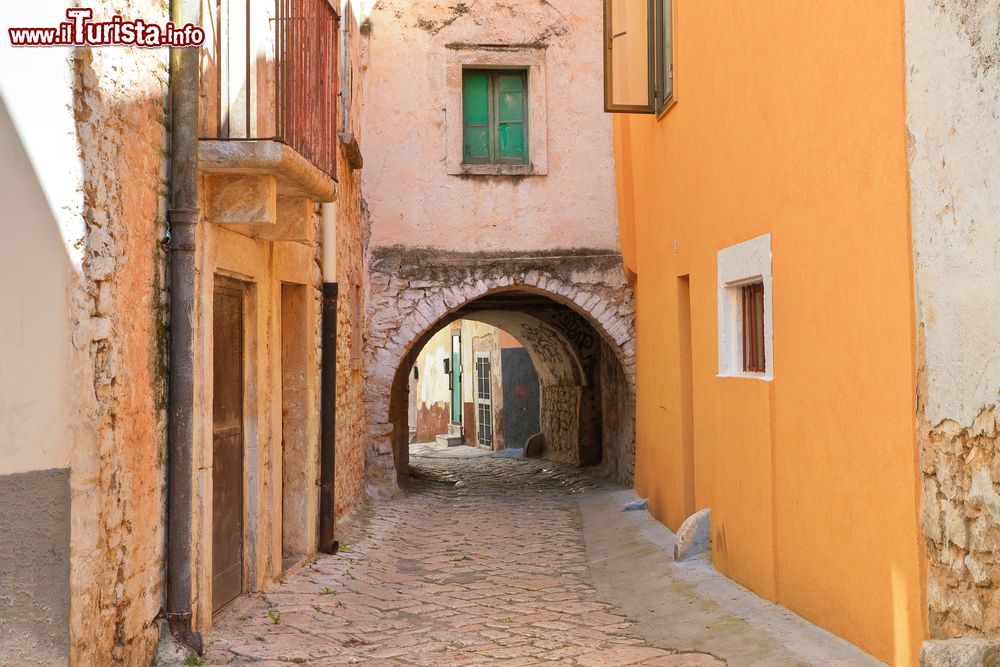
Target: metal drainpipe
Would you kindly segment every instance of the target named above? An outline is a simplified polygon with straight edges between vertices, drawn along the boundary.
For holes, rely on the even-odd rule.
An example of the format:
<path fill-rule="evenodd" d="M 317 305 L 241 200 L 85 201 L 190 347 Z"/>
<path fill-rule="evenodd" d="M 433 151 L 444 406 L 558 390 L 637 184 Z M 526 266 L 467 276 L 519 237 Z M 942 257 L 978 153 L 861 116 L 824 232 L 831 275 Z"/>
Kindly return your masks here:
<path fill-rule="evenodd" d="M 171 111 L 170 176 L 171 205 L 168 212 L 170 283 L 170 331 L 168 421 L 167 569 L 167 603 L 166 616 L 171 632 L 177 641 L 200 653 L 203 649 L 202 636 L 192 630 L 192 560 L 194 369 L 193 327 L 195 296 L 195 262 L 196 232 L 199 216 L 197 135 L 199 71 L 199 48 L 171 48 L 169 86 Z M 200 24 L 199 0 L 171 0 L 171 20 L 177 25 Z"/>
<path fill-rule="evenodd" d="M 336 203 L 322 204 L 322 238 L 323 246 L 322 263 L 321 388 L 321 443 L 319 525 L 318 549 L 326 553 L 337 553 L 340 544 L 335 538 L 336 364 L 338 286 L 336 272 Z M 343 87 L 346 80 L 347 26 L 348 0 L 340 2 L 340 46 L 338 55 L 340 68 L 339 72 L 341 131 L 347 131 L 347 106 Z"/>
<path fill-rule="evenodd" d="M 338 285 L 336 281 L 336 204 L 322 204 L 322 230 L 323 234 L 322 275 L 321 405 L 321 437 L 319 550 L 326 553 L 336 553 L 340 544 L 335 540 L 335 458 L 336 430 L 336 361 Z"/>
<path fill-rule="evenodd" d="M 353 91 L 348 90 L 346 96 L 344 92 L 344 85 L 347 79 L 347 59 L 349 31 L 347 18 L 348 16 L 349 0 L 342 0 L 340 6 L 340 29 L 339 66 L 340 70 L 339 74 L 340 98 L 341 132 L 346 132 L 348 129 L 347 106 L 347 95 L 351 95 Z"/>

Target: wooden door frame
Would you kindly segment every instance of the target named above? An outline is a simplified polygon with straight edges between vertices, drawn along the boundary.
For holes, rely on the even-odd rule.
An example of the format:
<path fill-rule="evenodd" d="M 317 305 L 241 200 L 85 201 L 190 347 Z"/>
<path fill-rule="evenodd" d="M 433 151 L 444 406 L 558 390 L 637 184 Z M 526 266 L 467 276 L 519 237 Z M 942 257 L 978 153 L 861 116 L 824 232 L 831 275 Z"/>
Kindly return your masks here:
<path fill-rule="evenodd" d="M 243 341 L 242 432 L 243 451 L 242 556 L 242 595 L 257 590 L 258 566 L 260 561 L 259 546 L 253 538 L 258 531 L 251 524 L 252 518 L 260 515 L 260 507 L 265 500 L 258 488 L 261 477 L 261 444 L 259 436 L 259 405 L 251 388 L 255 386 L 258 372 L 256 358 L 258 331 L 257 283 L 252 277 L 233 272 L 217 271 L 212 276 L 212 286 L 207 290 L 213 302 L 216 287 L 237 291 L 242 294 Z M 207 612 L 214 616 L 211 584 L 213 563 L 212 542 L 212 526 L 210 522 L 204 534 L 207 540 L 205 563 L 207 576 Z M 211 424 L 214 399 L 214 379 L 210 376 L 205 378 L 206 390 L 206 411 Z M 214 356 L 214 304 L 213 311 L 207 322 L 206 333 L 213 337 L 211 341 L 211 352 L 206 360 L 210 369 Z M 214 521 L 214 488 L 207 501 L 210 521 Z M 207 455 L 213 457 L 214 438 L 208 438 Z"/>
<path fill-rule="evenodd" d="M 462 378 L 463 374 L 462 334 L 461 330 L 452 330 L 450 334 L 449 353 L 449 361 L 451 368 L 450 399 L 450 409 L 449 422 L 452 426 L 459 427 L 463 426 L 464 402 Z M 456 339 L 458 340 L 457 361 L 455 357 L 456 352 L 455 345 Z M 458 404 L 457 409 L 455 405 L 456 395 Z M 455 419 L 456 411 L 459 418 Z"/>
<path fill-rule="evenodd" d="M 480 404 L 489 405 L 490 421 L 490 437 L 489 448 L 493 449 L 495 442 L 495 427 L 493 377 L 492 371 L 493 363 L 491 352 L 474 352 L 473 364 L 474 374 L 474 403 L 476 407 L 476 444 L 481 447 L 488 446 L 480 442 L 481 423 L 480 418 Z M 486 380 L 490 395 L 489 399 L 482 399 L 479 395 L 479 359 L 485 359 L 488 365 Z"/>

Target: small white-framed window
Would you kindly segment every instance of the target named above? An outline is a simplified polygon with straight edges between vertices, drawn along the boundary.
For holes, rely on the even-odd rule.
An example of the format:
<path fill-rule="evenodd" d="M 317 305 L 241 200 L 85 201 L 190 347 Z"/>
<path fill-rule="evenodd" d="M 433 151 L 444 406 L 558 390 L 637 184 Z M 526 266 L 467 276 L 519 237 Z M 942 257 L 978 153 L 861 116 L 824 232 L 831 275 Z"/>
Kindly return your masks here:
<path fill-rule="evenodd" d="M 718 251 L 718 310 L 719 376 L 749 377 L 770 380 L 774 377 L 771 254 L 770 233 L 743 242 Z"/>

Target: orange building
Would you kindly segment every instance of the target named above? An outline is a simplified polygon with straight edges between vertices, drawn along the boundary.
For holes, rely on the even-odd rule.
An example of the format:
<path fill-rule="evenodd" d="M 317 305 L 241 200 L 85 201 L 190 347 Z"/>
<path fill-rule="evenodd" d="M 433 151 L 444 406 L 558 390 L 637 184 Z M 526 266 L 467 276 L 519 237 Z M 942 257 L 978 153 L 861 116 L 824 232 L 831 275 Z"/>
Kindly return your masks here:
<path fill-rule="evenodd" d="M 795 1 L 737 2 L 606 0 L 606 98 L 614 120 L 622 251 L 637 292 L 637 493 L 649 499 L 651 513 L 675 531 L 695 510 L 711 508 L 712 560 L 719 571 L 894 665 L 914 665 L 927 630 L 923 539 L 918 521 L 919 475 L 915 428 L 914 291 L 909 209 L 902 2 Z"/>

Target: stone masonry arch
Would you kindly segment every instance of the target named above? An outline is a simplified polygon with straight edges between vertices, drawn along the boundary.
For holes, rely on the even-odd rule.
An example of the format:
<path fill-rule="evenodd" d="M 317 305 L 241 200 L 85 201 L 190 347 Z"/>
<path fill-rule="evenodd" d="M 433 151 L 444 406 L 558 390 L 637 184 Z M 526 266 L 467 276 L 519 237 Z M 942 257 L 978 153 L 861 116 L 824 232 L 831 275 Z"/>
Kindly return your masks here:
<path fill-rule="evenodd" d="M 406 443 L 406 423 L 405 378 L 419 350 L 434 333 L 452 321 L 494 308 L 489 303 L 504 298 L 502 307 L 515 310 L 544 302 L 553 304 L 553 309 L 541 311 L 543 318 L 579 347 L 590 375 L 613 378 L 615 406 L 599 422 L 624 438 L 608 471 L 620 481 L 631 485 L 634 466 L 634 406 L 635 384 L 634 297 L 624 273 L 620 255 L 599 251 L 574 251 L 539 253 L 529 257 L 509 257 L 381 247 L 371 257 L 366 370 L 366 410 L 369 426 L 369 441 L 366 456 L 366 473 L 370 493 L 381 496 L 393 494 L 398 488 L 399 453 Z"/>

